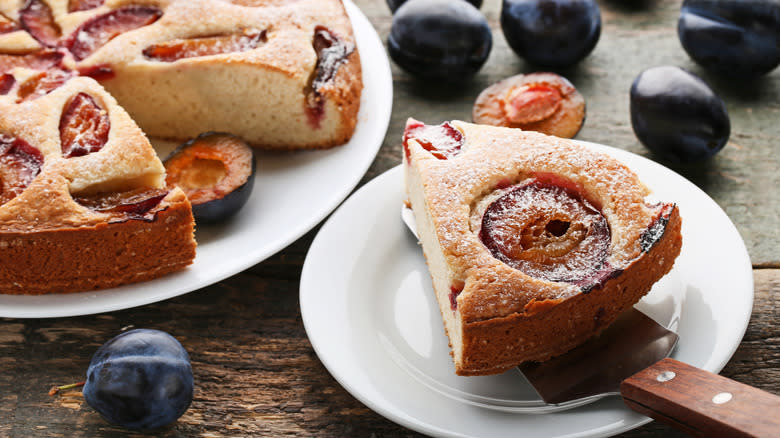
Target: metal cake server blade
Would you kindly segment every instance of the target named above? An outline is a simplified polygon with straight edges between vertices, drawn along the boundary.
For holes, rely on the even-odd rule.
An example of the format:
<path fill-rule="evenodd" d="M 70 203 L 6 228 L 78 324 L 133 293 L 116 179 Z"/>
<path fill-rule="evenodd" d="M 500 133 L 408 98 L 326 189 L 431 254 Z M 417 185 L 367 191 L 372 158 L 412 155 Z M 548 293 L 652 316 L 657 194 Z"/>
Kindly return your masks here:
<path fill-rule="evenodd" d="M 600 398 L 606 395 L 619 395 L 621 381 L 669 356 L 677 343 L 678 335 L 664 327 L 634 307 L 623 313 L 599 335 L 566 353 L 543 362 L 527 362 L 519 366 L 520 370 L 546 403 L 551 404 L 561 404 L 589 398 Z"/>
<path fill-rule="evenodd" d="M 679 339 L 677 334 L 667 329 L 640 311 L 632 307 L 599 335 L 567 353 L 544 362 L 522 364 L 518 367 L 546 404 L 580 406 L 583 402 L 619 394 L 629 408 L 695 436 L 742 437 L 780 437 L 780 397 L 767 392 L 669 358 Z M 414 215 L 410 208 L 402 205 L 400 217 L 414 235 L 418 237 Z M 759 416 L 756 412 L 764 412 L 769 414 Z"/>

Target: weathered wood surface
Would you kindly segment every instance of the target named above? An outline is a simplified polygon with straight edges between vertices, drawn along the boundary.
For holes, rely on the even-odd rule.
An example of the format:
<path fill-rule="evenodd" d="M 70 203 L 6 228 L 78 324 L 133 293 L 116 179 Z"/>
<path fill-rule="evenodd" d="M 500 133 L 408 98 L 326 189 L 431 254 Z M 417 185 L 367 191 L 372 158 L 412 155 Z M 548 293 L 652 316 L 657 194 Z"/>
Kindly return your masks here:
<path fill-rule="evenodd" d="M 276 255 L 238 275 L 194 293 L 143 307 L 93 316 L 39 320 L 0 319 L 0 437 L 68 437 L 139 436 L 106 424 L 75 390 L 56 397 L 46 395 L 50 386 L 81 380 L 92 353 L 104 342 L 127 327 L 157 328 L 174 334 L 190 352 L 197 386 L 193 405 L 177 423 L 159 432 L 158 436 L 235 436 L 402 437 L 420 435 L 388 421 L 353 398 L 329 375 L 312 350 L 301 321 L 298 298 L 300 271 L 315 229 Z M 645 67 L 673 63 L 702 74 L 726 100 L 732 120 L 732 141 L 714 160 L 704 165 L 676 169 L 712 196 L 730 216 L 744 238 L 755 269 L 756 295 L 753 314 L 743 341 L 721 374 L 780 395 L 780 330 L 777 323 L 780 294 L 780 258 L 777 219 L 780 208 L 776 143 L 780 138 L 780 69 L 755 84 L 734 84 L 714 79 L 692 64 L 678 44 L 675 30 L 679 1 L 605 2 L 601 2 L 604 25 L 601 40 L 592 55 L 575 68 L 561 72 L 574 82 L 588 101 L 588 120 L 577 138 L 608 144 L 647 156 L 631 130 L 628 112 L 628 90 L 634 77 Z M 450 119 L 469 119 L 472 101 L 484 86 L 510 75 L 534 70 L 509 51 L 498 25 L 500 1 L 486 0 L 483 8 L 494 30 L 494 47 L 486 67 L 465 87 L 442 88 L 419 84 L 393 65 L 395 103 L 389 131 L 378 155 L 362 184 L 400 162 L 399 136 L 408 115 L 432 123 Z M 385 40 L 391 24 L 390 14 L 383 0 L 355 0 Z M 631 437 L 683 436 L 663 425 L 654 422 L 620 436 Z"/>

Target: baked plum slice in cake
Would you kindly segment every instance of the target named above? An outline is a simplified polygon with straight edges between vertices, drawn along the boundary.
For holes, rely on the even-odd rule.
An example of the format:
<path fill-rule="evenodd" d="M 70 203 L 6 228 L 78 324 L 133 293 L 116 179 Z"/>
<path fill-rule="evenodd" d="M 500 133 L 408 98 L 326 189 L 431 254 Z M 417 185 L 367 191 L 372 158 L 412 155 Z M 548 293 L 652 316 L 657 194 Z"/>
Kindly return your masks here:
<path fill-rule="evenodd" d="M 71 35 L 64 45 L 77 61 L 83 60 L 118 35 L 152 24 L 162 16 L 163 12 L 158 8 L 150 6 L 128 5 L 94 17 L 86 21 L 75 31 Z"/>
<path fill-rule="evenodd" d="M 254 186 L 256 167 L 253 149 L 238 137 L 224 133 L 204 133 L 178 147 L 164 162 L 167 171 L 166 182 L 169 187 L 178 186 L 186 193 L 192 205 L 193 214 L 199 223 L 216 223 L 226 220 L 238 212 L 247 202 Z"/>
<path fill-rule="evenodd" d="M 28 32 L 31 36 L 43 45 L 48 47 L 52 47 L 56 46 L 62 34 L 60 27 L 55 20 L 51 9 L 48 4 L 40 0 L 28 0 L 24 7 L 19 12 L 20 20 L 22 28 Z"/>
<path fill-rule="evenodd" d="M 267 40 L 266 32 L 244 30 L 243 32 L 223 35 L 174 40 L 152 45 L 143 50 L 143 54 L 150 59 L 167 62 L 172 62 L 182 59 L 237 52 L 242 52 L 255 49 Z"/>
<path fill-rule="evenodd" d="M 0 205 L 9 201 L 21 193 L 41 171 L 44 158 L 40 151 L 22 139 L 0 134 Z"/>
<path fill-rule="evenodd" d="M 554 73 L 542 72 L 516 75 L 500 81 L 483 90 L 477 98 L 473 107 L 472 115 L 473 123 L 518 128 L 566 138 L 572 138 L 578 133 L 585 119 L 585 99 L 567 79 Z"/>
<path fill-rule="evenodd" d="M 606 328 L 618 315 L 636 303 L 671 269 L 681 247 L 681 219 L 676 204 L 647 202 L 649 191 L 632 171 L 613 158 L 566 139 L 523 130 L 453 121 L 432 127 L 410 119 L 404 135 L 404 174 L 406 190 L 451 347 L 457 375 L 483 375 L 500 373 L 526 361 L 542 361 L 568 351 Z"/>

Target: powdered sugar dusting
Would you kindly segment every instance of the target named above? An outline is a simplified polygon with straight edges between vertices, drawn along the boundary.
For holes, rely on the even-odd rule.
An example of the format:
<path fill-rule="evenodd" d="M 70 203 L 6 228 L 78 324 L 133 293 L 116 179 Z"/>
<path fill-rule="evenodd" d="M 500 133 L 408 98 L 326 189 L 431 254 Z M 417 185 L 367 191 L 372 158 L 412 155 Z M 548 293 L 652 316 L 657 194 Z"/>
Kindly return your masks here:
<path fill-rule="evenodd" d="M 505 263 L 534 277 L 551 281 L 560 281 L 578 284 L 602 268 L 606 259 L 610 237 L 609 228 L 604 217 L 595 208 L 572 192 L 561 187 L 544 183 L 539 180 L 534 181 L 512 188 L 505 194 L 488 205 L 482 217 L 479 236 L 494 256 Z"/>

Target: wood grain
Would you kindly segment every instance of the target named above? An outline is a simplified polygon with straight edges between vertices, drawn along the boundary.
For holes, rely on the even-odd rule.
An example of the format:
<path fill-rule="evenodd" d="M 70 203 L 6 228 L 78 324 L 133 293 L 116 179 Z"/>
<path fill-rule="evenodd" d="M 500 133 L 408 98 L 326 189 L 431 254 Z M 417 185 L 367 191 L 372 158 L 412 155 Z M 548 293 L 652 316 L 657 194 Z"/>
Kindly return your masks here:
<path fill-rule="evenodd" d="M 91 356 L 103 342 L 130 326 L 166 330 L 178 338 L 191 354 L 196 383 L 195 399 L 186 414 L 172 426 L 154 435 L 167 437 L 218 436 L 416 437 L 421 435 L 386 420 L 355 399 L 334 380 L 319 361 L 308 340 L 300 316 L 298 294 L 301 267 L 317 227 L 278 254 L 233 277 L 181 297 L 133 309 L 83 317 L 36 320 L 0 319 L 0 438 L 143 436 L 106 424 L 75 390 L 53 398 L 46 394 L 51 386 L 82 380 Z M 674 31 L 679 0 L 637 1 L 601 0 L 604 24 L 601 38 L 593 54 L 577 66 L 563 72 L 585 95 L 589 113 L 579 139 L 604 143 L 649 156 L 633 135 L 628 117 L 628 90 L 634 77 L 645 67 L 663 64 L 681 65 L 703 75 L 726 100 L 732 121 L 732 140 L 714 160 L 700 166 L 674 168 L 709 194 L 733 220 L 745 240 L 754 266 L 756 291 L 753 314 L 741 345 L 720 374 L 779 395 L 780 389 L 780 329 L 777 323 L 780 295 L 780 229 L 776 223 L 780 213 L 780 160 L 776 144 L 780 137 L 780 69 L 752 84 L 729 83 L 710 77 L 689 60 L 677 42 Z M 454 89 L 419 83 L 392 64 L 394 91 L 393 115 L 383 145 L 361 184 L 400 163 L 400 137 L 406 118 L 412 116 L 430 123 L 470 117 L 472 101 L 485 86 L 505 77 L 535 69 L 510 52 L 498 26 L 500 0 L 486 0 L 482 8 L 494 32 L 494 47 L 486 65 L 472 81 Z M 385 40 L 393 20 L 383 0 L 354 0 Z M 654 422 L 620 436 L 636 438 L 685 436 L 665 425 Z"/>

